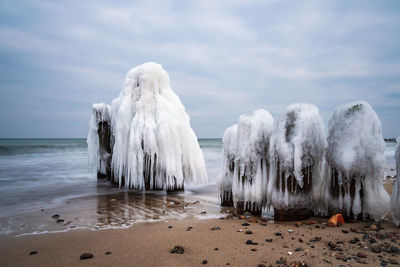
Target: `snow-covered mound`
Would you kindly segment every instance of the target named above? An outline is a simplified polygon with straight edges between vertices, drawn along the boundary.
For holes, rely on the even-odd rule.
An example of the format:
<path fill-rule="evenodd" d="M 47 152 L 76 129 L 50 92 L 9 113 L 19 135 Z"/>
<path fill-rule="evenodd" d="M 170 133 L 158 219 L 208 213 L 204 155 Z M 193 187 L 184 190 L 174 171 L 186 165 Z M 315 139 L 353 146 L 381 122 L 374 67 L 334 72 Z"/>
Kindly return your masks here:
<path fill-rule="evenodd" d="M 119 97 L 113 100 L 110 108 L 111 126 L 114 141 L 111 165 L 115 182 L 122 186 L 143 190 L 154 189 L 175 190 L 184 188 L 184 184 L 189 182 L 204 183 L 208 180 L 203 156 L 195 134 L 190 125 L 190 120 L 179 98 L 170 87 L 170 81 L 167 72 L 158 64 L 151 62 L 133 68 L 127 73 L 124 85 Z"/>
<path fill-rule="evenodd" d="M 273 128 L 273 119 L 268 111 L 262 109 L 254 111 L 252 114 L 245 114 L 240 116 L 237 129 L 236 155 L 232 188 L 234 204 L 243 203 L 245 208 L 251 210 L 261 210 L 266 204 L 267 198 L 266 194 L 267 188 L 270 164 L 269 154 L 270 138 Z"/>
<path fill-rule="evenodd" d="M 221 200 L 221 204 L 225 206 L 229 206 L 233 204 L 232 193 L 232 185 L 234 173 L 235 165 L 236 152 L 237 138 L 237 124 L 235 124 L 225 130 L 222 141 L 223 141 L 223 165 L 222 172 L 219 176 L 217 181 L 217 185 L 219 188 L 220 196 Z"/>
<path fill-rule="evenodd" d="M 385 190 L 382 183 L 384 176 L 385 159 L 384 154 L 385 144 L 382 135 L 381 122 L 372 107 L 366 102 L 362 101 L 358 101 L 337 108 L 329 122 L 328 144 L 327 155 L 327 183 L 329 186 L 329 192 L 328 199 L 331 210 L 338 211 L 349 216 L 352 213 L 355 218 L 360 214 L 365 218 L 369 216 L 377 221 L 385 216 L 389 207 L 389 195 Z"/>
<path fill-rule="evenodd" d="M 111 132 L 110 110 L 110 106 L 104 103 L 100 103 L 92 105 L 92 115 L 91 119 L 89 123 L 89 131 L 87 141 L 88 147 L 89 163 L 92 169 L 96 165 L 98 176 L 106 176 L 111 174 L 111 163 L 112 145 L 111 141 L 112 137 Z"/>
<path fill-rule="evenodd" d="M 391 211 L 394 222 L 398 227 L 400 224 L 400 185 L 399 181 L 400 173 L 400 135 L 397 139 L 397 146 L 395 154 L 396 167 L 397 175 L 393 188 L 391 198 Z"/>
<path fill-rule="evenodd" d="M 311 209 L 313 204 L 313 193 L 316 193 L 316 197 L 320 198 L 320 191 L 323 187 L 324 154 L 326 147 L 326 139 L 323 120 L 319 113 L 318 108 L 313 105 L 300 103 L 291 105 L 286 108 L 285 113 L 281 115 L 277 123 L 271 138 L 271 156 L 273 167 L 268 186 L 268 194 L 271 198 L 271 203 L 274 208 L 287 210 L 292 209 Z"/>

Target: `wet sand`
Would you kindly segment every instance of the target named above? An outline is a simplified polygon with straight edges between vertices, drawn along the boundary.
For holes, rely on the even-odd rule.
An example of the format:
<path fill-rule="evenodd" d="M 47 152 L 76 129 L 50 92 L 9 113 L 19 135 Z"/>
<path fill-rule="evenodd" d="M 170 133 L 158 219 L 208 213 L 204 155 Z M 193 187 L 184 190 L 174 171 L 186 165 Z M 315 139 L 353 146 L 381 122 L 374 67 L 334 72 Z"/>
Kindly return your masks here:
<path fill-rule="evenodd" d="M 371 230 L 369 223 L 352 223 L 333 228 L 324 226 L 325 219 L 315 218 L 319 224 L 309 224 L 309 220 L 303 221 L 307 224 L 296 228 L 295 223 L 265 223 L 252 217 L 247 219 L 228 219 L 188 220 L 137 224 L 127 229 L 114 229 L 93 231 L 89 230 L 75 230 L 70 232 L 17 237 L 4 236 L 0 238 L 0 261 L 2 266 L 79 266 L 83 265 L 94 266 L 200 266 L 205 259 L 208 266 L 257 266 L 262 263 L 268 266 L 278 266 L 278 261 L 286 259 L 287 264 L 297 261 L 305 261 L 308 266 L 381 266 L 381 259 L 388 263 L 400 262 L 400 256 L 396 250 L 392 248 L 391 252 L 386 252 L 393 247 L 399 248 L 399 230 L 389 222 L 382 224 L 383 230 Z M 378 253 L 371 252 L 371 238 L 381 245 L 382 252 Z M 183 254 L 171 254 L 170 250 L 177 245 L 181 245 L 185 250 Z M 86 252 L 94 254 L 94 258 L 81 260 L 80 255 Z M 259 243 L 256 245 L 246 245 L 247 239 Z M 367 258 L 360 257 L 356 255 L 361 251 Z M 221 230 L 210 230 L 218 225 Z M 36 255 L 30 255 L 30 251 L 37 251 Z M 348 243 L 358 237 L 358 242 Z M 245 234 L 249 229 L 253 234 Z M 356 229 L 359 233 L 351 232 Z M 247 222 L 249 226 L 242 226 Z M 266 239 L 273 239 L 267 243 Z M 112 252 L 108 256 L 105 252 Z"/>

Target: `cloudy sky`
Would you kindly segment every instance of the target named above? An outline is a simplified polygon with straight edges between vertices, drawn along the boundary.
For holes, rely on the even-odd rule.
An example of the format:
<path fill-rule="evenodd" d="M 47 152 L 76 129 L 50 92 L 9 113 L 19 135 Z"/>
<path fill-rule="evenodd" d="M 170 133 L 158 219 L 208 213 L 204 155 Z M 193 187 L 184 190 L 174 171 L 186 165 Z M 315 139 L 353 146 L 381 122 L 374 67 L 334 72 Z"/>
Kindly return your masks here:
<path fill-rule="evenodd" d="M 0 8 L 0 137 L 86 137 L 92 102 L 109 102 L 119 94 L 126 72 L 134 66 L 150 61 L 161 63 L 170 75 L 173 90 L 179 95 L 191 119 L 191 123 L 198 137 L 221 137 L 225 128 L 236 122 L 240 114 L 250 112 L 258 108 L 266 108 L 276 119 L 288 104 L 296 102 L 312 103 L 318 107 L 326 123 L 337 106 L 357 100 L 366 100 L 373 106 L 382 121 L 384 136 L 390 137 L 400 135 L 400 1 L 259 1 L 255 0 L 147 1 L 33 1 L 1 0 Z"/>

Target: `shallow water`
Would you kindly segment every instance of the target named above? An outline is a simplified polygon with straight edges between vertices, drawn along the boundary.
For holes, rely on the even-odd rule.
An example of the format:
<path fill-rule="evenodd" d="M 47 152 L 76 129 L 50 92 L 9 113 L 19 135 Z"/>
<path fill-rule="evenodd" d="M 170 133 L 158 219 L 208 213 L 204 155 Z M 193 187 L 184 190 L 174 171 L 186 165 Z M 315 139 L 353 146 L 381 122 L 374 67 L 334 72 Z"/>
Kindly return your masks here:
<path fill-rule="evenodd" d="M 128 227 L 138 222 L 165 221 L 173 219 L 194 218 L 199 219 L 220 217 L 233 211 L 219 207 L 218 202 L 218 193 L 215 183 L 222 164 L 222 144 L 221 139 L 200 139 L 199 142 L 206 161 L 209 182 L 205 185 L 188 185 L 184 193 L 170 194 L 159 192 L 145 193 L 111 187 L 107 181 L 97 179 L 95 173 L 91 173 L 88 167 L 86 139 L 0 139 L 0 234 L 8 234 L 15 235 L 64 231 L 72 229 L 86 228 L 95 230 L 99 229 Z M 386 175 L 394 175 L 395 162 L 393 158 L 396 143 L 387 143 L 385 154 L 387 161 Z M 57 214 L 62 221 L 57 222 L 52 216 Z"/>

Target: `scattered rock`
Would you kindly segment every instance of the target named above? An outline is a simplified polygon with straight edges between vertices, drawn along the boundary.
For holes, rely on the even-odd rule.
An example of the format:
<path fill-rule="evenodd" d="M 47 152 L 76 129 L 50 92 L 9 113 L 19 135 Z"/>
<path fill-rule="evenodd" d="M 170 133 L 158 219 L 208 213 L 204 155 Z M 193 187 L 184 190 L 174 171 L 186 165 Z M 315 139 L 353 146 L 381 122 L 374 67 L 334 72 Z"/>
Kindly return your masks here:
<path fill-rule="evenodd" d="M 173 226 L 169 225 L 168 227 L 169 229 L 173 228 Z"/>
<path fill-rule="evenodd" d="M 91 253 L 83 253 L 80 257 L 81 261 L 82 260 L 93 258 L 93 254 Z"/>
<path fill-rule="evenodd" d="M 388 260 L 390 264 L 397 265 L 399 265 L 399 262 L 393 259 L 389 258 Z"/>
<path fill-rule="evenodd" d="M 304 249 L 300 247 L 299 247 L 294 250 L 297 252 L 305 250 Z"/>
<path fill-rule="evenodd" d="M 214 250 L 220 250 L 218 248 L 214 248 Z"/>
<path fill-rule="evenodd" d="M 190 226 L 185 230 L 187 231 L 189 231 L 194 228 Z"/>
<path fill-rule="evenodd" d="M 38 253 L 37 251 L 32 251 L 31 250 L 30 255 L 34 255 Z"/>
<path fill-rule="evenodd" d="M 275 235 L 278 236 L 282 236 L 281 232 L 276 232 Z"/>
<path fill-rule="evenodd" d="M 253 234 L 253 232 L 249 230 L 248 230 L 244 233 L 247 234 Z"/>
<path fill-rule="evenodd" d="M 362 252 L 358 252 L 356 256 L 359 258 L 367 258 L 367 255 L 366 254 Z"/>
<path fill-rule="evenodd" d="M 264 264 L 258 264 L 258 267 L 266 267 L 266 265 Z"/>
<path fill-rule="evenodd" d="M 374 224 L 373 223 L 370 227 L 371 230 L 376 231 L 377 231 L 378 227 Z"/>
<path fill-rule="evenodd" d="M 392 246 L 386 251 L 389 253 L 394 254 L 398 254 L 396 255 L 400 254 L 399 248 L 394 246 Z"/>
<path fill-rule="evenodd" d="M 317 242 L 322 240 L 322 237 L 316 237 L 312 239 L 311 238 L 309 242 Z"/>
<path fill-rule="evenodd" d="M 257 248 L 252 248 L 251 251 L 257 251 Z"/>
<path fill-rule="evenodd" d="M 348 242 L 351 244 L 355 244 L 361 241 L 360 240 L 360 239 L 356 237 L 353 238 L 353 239 Z"/>
<path fill-rule="evenodd" d="M 251 241 L 253 240 L 247 240 L 246 243 L 248 245 L 258 245 L 258 243 L 256 242 Z"/>
<path fill-rule="evenodd" d="M 283 257 L 279 257 L 281 258 L 277 261 L 275 262 L 278 264 L 287 264 L 287 259 Z"/>
<path fill-rule="evenodd" d="M 56 214 L 52 216 L 52 220 L 53 219 L 57 220 L 60 216 L 57 214 Z"/>
<path fill-rule="evenodd" d="M 342 233 L 347 234 L 350 232 L 347 230 L 342 229 Z"/>
<path fill-rule="evenodd" d="M 170 253 L 175 254 L 182 254 L 184 253 L 184 249 L 183 246 L 177 245 L 171 250 L 170 249 Z"/>
<path fill-rule="evenodd" d="M 291 230 L 290 228 L 288 231 L 289 234 L 293 232 L 292 228 Z"/>
<path fill-rule="evenodd" d="M 105 252 L 106 256 L 107 255 L 113 254 L 109 251 Z"/>
<path fill-rule="evenodd" d="M 206 211 L 203 211 L 199 213 L 205 215 L 207 212 Z"/>
<path fill-rule="evenodd" d="M 358 232 L 357 228 L 352 228 L 354 227 L 350 228 L 350 231 L 356 233 Z"/>
<path fill-rule="evenodd" d="M 212 231 L 216 230 L 220 230 L 222 229 L 218 226 L 215 226 L 211 228 Z"/>
<path fill-rule="evenodd" d="M 306 267 L 308 266 L 306 262 L 304 261 L 294 261 L 290 263 L 290 267 Z"/>
<path fill-rule="evenodd" d="M 249 226 L 250 224 L 246 222 L 247 223 L 243 223 L 242 226 Z"/>
<path fill-rule="evenodd" d="M 301 243 L 305 242 L 302 240 L 304 239 L 299 238 L 298 241 Z"/>
<path fill-rule="evenodd" d="M 203 264 L 207 264 L 209 262 L 207 260 L 203 260 L 202 263 Z"/>
<path fill-rule="evenodd" d="M 63 223 L 64 221 L 64 219 L 58 219 L 57 218 L 56 223 Z"/>
<path fill-rule="evenodd" d="M 243 229 L 238 229 L 237 232 L 243 232 Z"/>
<path fill-rule="evenodd" d="M 274 240 L 270 239 L 267 239 L 264 241 L 268 242 L 272 242 Z"/>
<path fill-rule="evenodd" d="M 371 247 L 371 251 L 373 251 L 375 253 L 379 253 L 381 252 L 381 248 L 379 244 L 377 243 L 372 243 L 370 247 Z"/>

